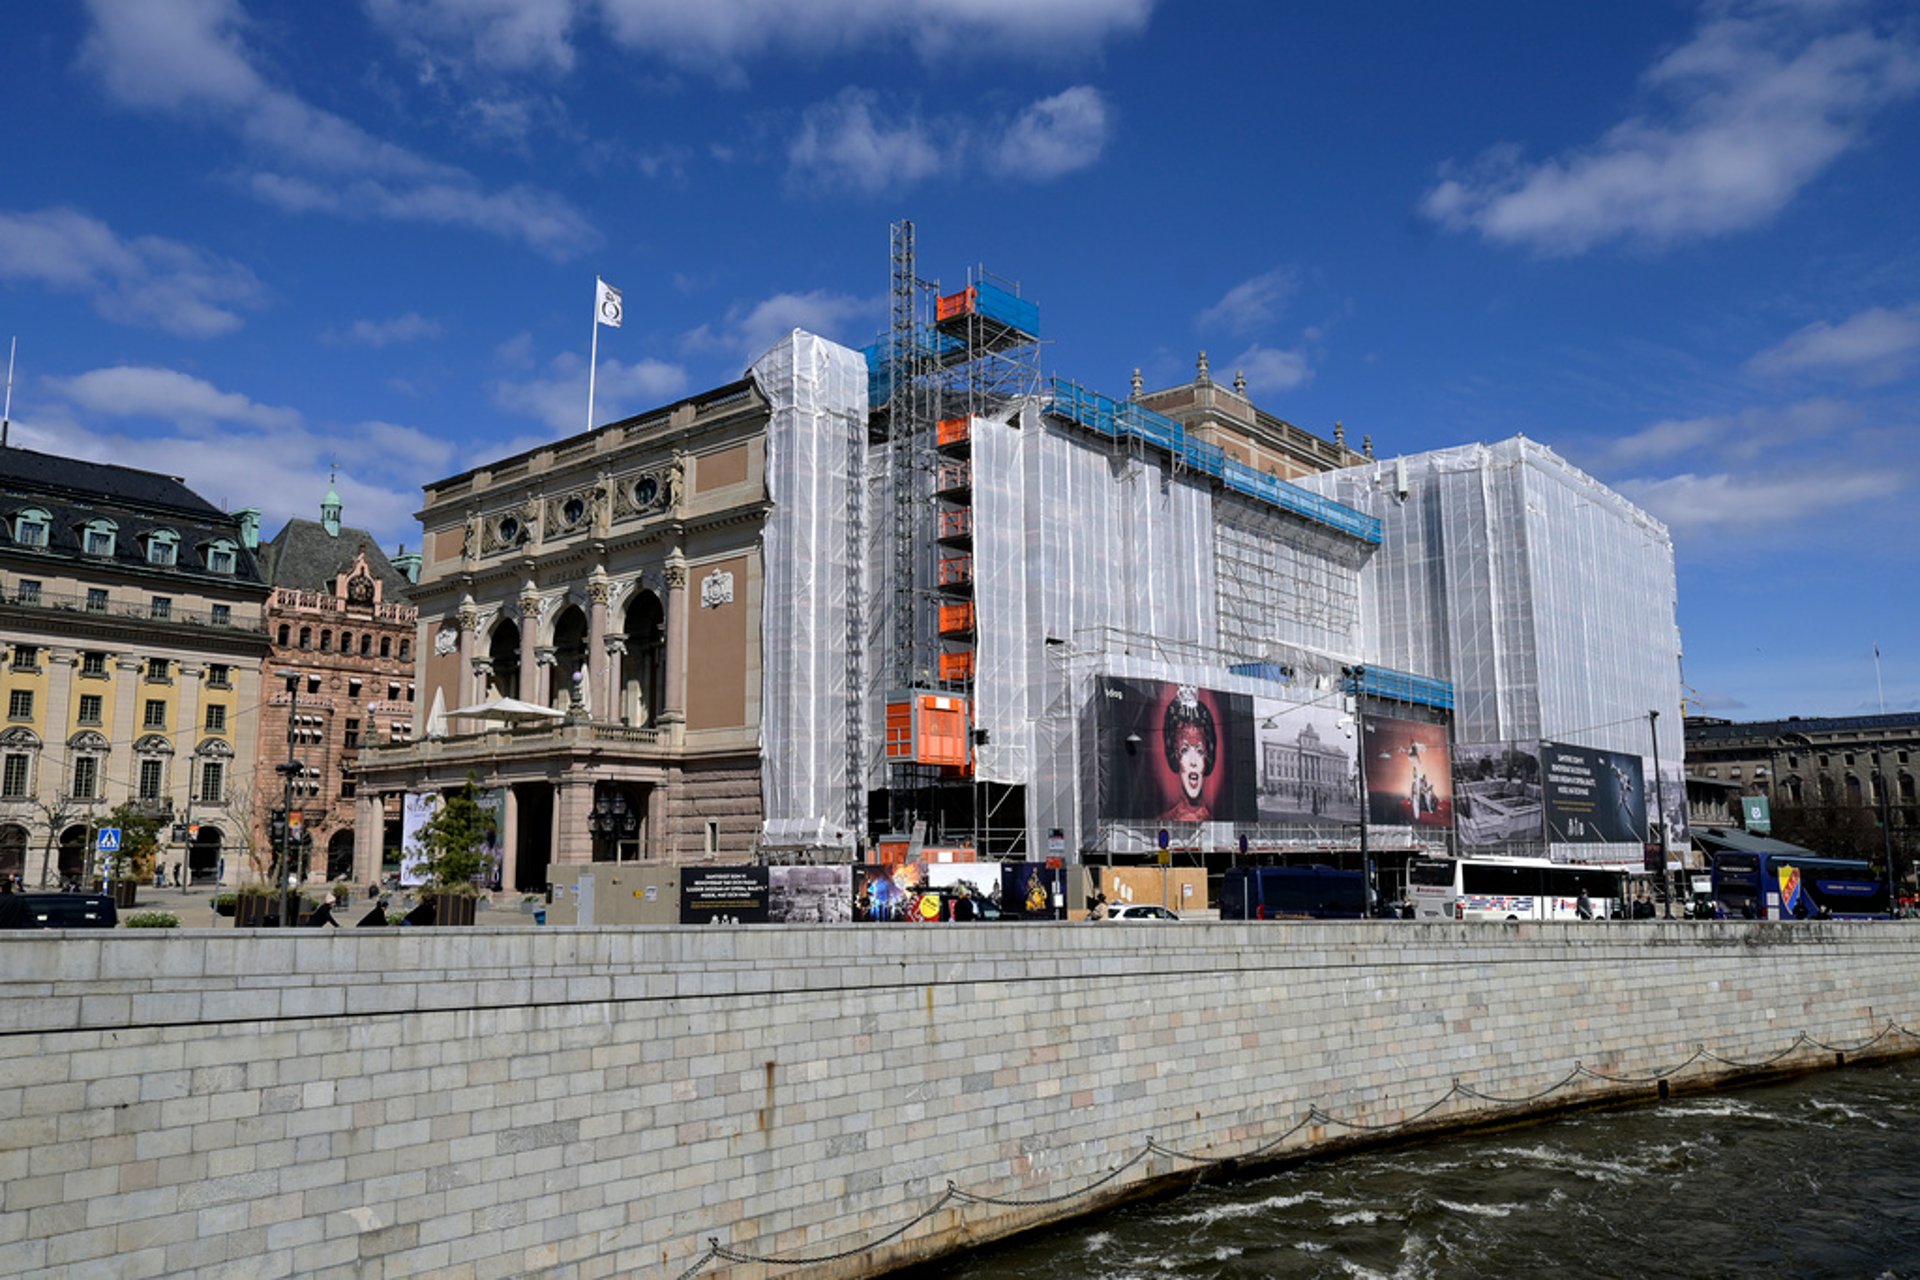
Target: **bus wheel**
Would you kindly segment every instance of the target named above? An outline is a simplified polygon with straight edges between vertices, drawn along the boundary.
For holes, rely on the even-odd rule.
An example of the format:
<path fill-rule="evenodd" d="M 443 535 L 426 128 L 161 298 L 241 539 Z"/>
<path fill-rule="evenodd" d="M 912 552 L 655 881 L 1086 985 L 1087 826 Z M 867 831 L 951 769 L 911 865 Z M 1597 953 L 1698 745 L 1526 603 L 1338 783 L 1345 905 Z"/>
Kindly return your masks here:
<path fill-rule="evenodd" d="M 1510 914 L 1506 919 L 1510 922 L 1517 922 L 1518 918 L 1517 915 Z"/>

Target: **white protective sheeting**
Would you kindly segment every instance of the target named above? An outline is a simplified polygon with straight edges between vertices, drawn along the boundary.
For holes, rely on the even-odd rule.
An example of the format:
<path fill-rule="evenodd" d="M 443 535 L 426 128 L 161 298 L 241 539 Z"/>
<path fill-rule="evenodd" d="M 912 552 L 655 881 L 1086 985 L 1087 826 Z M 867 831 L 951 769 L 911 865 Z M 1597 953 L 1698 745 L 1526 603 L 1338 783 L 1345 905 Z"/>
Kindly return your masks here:
<path fill-rule="evenodd" d="M 1660 522 L 1536 442 L 1517 437 L 1494 444 L 1462 446 L 1303 479 L 1301 484 L 1382 519 L 1384 543 L 1362 572 L 1366 660 L 1453 681 L 1456 741 L 1467 744 L 1554 741 L 1642 755 L 1652 778 L 1650 710 L 1660 711 L 1658 752 L 1667 774 L 1681 757 L 1679 643 L 1672 541 Z M 1637 848 L 1614 851 L 1621 861 L 1638 861 Z M 1685 808 L 1667 796 L 1669 811 Z"/>
<path fill-rule="evenodd" d="M 850 685 L 848 590 L 862 558 L 850 543 L 850 501 L 864 498 L 850 479 L 865 463 L 867 367 L 859 353 L 796 329 L 752 365 L 749 372 L 770 406 L 765 472 L 771 507 L 763 531 L 761 618 L 762 692 L 760 726 L 765 846 L 849 848 L 849 695 L 865 682 L 859 671 Z"/>

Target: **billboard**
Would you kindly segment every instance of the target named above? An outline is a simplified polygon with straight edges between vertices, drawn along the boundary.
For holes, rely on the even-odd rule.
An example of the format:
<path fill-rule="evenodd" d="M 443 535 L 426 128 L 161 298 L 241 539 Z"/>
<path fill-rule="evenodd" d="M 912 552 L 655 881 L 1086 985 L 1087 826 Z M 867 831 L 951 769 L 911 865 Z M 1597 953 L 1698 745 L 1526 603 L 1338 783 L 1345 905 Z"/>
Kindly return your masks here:
<path fill-rule="evenodd" d="M 1064 868 L 1050 867 L 1041 863 L 1020 862 L 999 864 L 1002 878 L 1000 904 L 1003 918 L 1022 919 L 1065 918 L 1066 872 Z"/>
<path fill-rule="evenodd" d="M 1489 847 L 1515 842 L 1540 842 L 1544 837 L 1544 811 L 1537 743 L 1499 742 L 1453 746 L 1453 767 L 1456 826 L 1463 847 Z"/>
<path fill-rule="evenodd" d="M 925 868 L 915 862 L 890 865 L 861 865 L 852 868 L 852 899 L 854 920 L 861 922 L 901 922 L 919 919 L 919 901 L 928 888 L 925 878 Z"/>
<path fill-rule="evenodd" d="M 1445 829 L 1453 825 L 1454 811 L 1448 725 L 1368 715 L 1362 721 L 1366 755 L 1364 766 L 1368 797 L 1367 821 L 1371 825 Z"/>
<path fill-rule="evenodd" d="M 1160 681 L 1102 677 L 1095 688 L 1104 769 L 1099 804 L 1103 818 L 1157 825 L 1256 821 L 1257 812 L 1257 775 L 1251 697 Z"/>
<path fill-rule="evenodd" d="M 1263 823 L 1308 823 L 1351 824 L 1359 821 L 1358 750 L 1352 718 L 1336 703 L 1300 703 L 1256 697 L 1250 704 L 1257 758 L 1256 804 L 1258 820 Z"/>
<path fill-rule="evenodd" d="M 1547 841 L 1562 843 L 1643 843 L 1647 833 L 1647 809 L 1642 759 L 1637 755 L 1555 743 L 1541 743 L 1541 757 Z"/>
<path fill-rule="evenodd" d="M 757 865 L 732 867 L 685 867 L 681 868 L 680 919 L 681 924 L 736 924 L 767 923 L 769 916 L 769 868 Z"/>
<path fill-rule="evenodd" d="M 404 793 L 402 811 L 402 843 L 400 884 L 411 887 L 425 884 L 427 877 L 424 862 L 425 857 L 418 845 L 420 834 L 443 802 L 438 792 Z"/>
<path fill-rule="evenodd" d="M 769 867 L 768 920 L 773 923 L 845 923 L 852 919 L 852 892 L 851 869 L 843 865 L 795 865 Z"/>

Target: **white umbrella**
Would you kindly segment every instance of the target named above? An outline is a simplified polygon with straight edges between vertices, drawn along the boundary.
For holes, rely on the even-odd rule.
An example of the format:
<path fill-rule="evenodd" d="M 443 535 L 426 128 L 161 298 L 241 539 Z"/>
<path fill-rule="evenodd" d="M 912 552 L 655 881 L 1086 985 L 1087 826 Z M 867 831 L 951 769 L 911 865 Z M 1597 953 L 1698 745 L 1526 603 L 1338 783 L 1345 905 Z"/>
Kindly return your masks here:
<path fill-rule="evenodd" d="M 516 699 L 500 697 L 475 705 L 446 712 L 447 717 L 500 720 L 510 722 L 528 722 L 565 719 L 561 711 Z"/>

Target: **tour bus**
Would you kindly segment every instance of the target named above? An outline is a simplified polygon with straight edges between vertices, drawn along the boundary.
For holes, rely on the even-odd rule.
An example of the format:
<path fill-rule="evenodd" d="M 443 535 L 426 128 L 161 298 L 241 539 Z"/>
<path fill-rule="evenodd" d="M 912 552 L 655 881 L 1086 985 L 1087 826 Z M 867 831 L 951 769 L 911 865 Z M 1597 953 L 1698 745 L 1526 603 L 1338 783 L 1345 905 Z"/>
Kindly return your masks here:
<path fill-rule="evenodd" d="M 1622 896 L 1622 871 L 1560 864 L 1537 858 L 1463 859 L 1416 859 L 1408 863 L 1408 888 L 1416 919 L 1483 920 L 1578 920 L 1578 898 L 1584 888 L 1594 919 L 1604 919 L 1613 915 Z"/>
<path fill-rule="evenodd" d="M 1886 917 L 1889 913 L 1889 887 L 1868 861 L 1786 853 L 1724 852 L 1713 854 L 1712 891 L 1730 919 L 1787 919 L 1819 917 L 1824 914 L 1839 918 Z"/>

